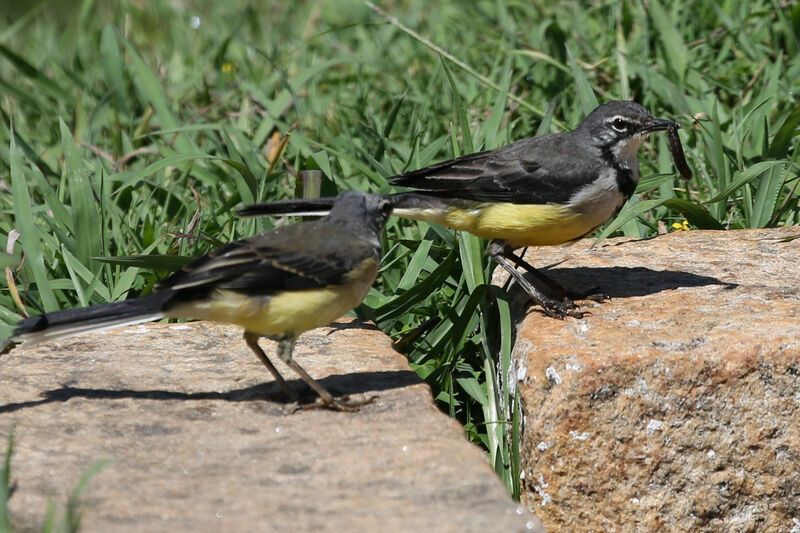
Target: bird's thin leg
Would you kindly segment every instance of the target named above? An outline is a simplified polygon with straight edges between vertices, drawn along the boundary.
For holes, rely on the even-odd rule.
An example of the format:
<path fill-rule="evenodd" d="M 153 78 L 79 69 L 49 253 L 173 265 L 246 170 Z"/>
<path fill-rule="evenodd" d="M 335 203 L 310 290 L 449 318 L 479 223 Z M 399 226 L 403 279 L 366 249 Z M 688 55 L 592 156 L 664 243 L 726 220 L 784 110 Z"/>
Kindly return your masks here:
<path fill-rule="evenodd" d="M 270 361 L 263 350 L 258 343 L 259 336 L 255 334 L 246 331 L 244 334 L 244 339 L 249 348 L 253 351 L 258 358 L 272 375 L 280 387 L 289 399 L 293 401 L 297 400 L 298 396 L 297 392 L 285 381 L 276 368 Z"/>
<path fill-rule="evenodd" d="M 546 285 L 552 290 L 557 293 L 562 293 L 566 294 L 568 291 L 559 283 L 539 270 L 535 268 L 527 262 L 521 257 L 516 255 L 511 248 L 505 248 L 503 251 L 503 256 L 511 260 L 516 266 L 521 267 L 527 272 Z"/>
<path fill-rule="evenodd" d="M 601 289 L 597 287 L 593 287 L 587 290 L 578 292 L 572 289 L 568 289 L 552 278 L 543 273 L 541 270 L 535 268 L 527 262 L 521 257 L 516 255 L 510 247 L 505 247 L 503 251 L 503 255 L 511 260 L 515 265 L 524 269 L 531 275 L 544 284 L 559 297 L 570 300 L 591 300 L 601 302 L 610 299 L 609 295 L 604 294 Z"/>
<path fill-rule="evenodd" d="M 292 359 L 292 353 L 295 341 L 295 337 L 290 337 L 279 340 L 278 347 L 278 354 L 282 361 L 295 371 L 300 377 L 304 381 L 319 395 L 323 405 L 340 411 L 355 412 L 362 406 L 372 402 L 376 397 L 372 397 L 366 400 L 349 402 L 342 401 L 335 398 L 321 385 L 315 380 L 297 363 Z M 316 407 L 316 405 L 312 405 L 311 408 Z"/>
<path fill-rule="evenodd" d="M 492 241 L 487 250 L 490 256 L 509 273 L 534 302 L 541 306 L 545 313 L 550 316 L 556 318 L 563 318 L 567 316 L 578 318 L 582 318 L 585 313 L 580 311 L 575 310 L 576 305 L 572 302 L 567 302 L 551 298 L 535 287 L 528 281 L 522 275 L 504 255 L 505 247 L 503 241 Z"/>

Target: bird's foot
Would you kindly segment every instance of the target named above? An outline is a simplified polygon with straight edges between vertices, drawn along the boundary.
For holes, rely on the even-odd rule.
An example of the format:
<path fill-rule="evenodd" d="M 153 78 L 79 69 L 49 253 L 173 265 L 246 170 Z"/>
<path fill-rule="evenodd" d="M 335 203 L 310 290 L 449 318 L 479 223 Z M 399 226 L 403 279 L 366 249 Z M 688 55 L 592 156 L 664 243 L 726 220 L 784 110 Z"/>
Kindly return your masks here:
<path fill-rule="evenodd" d="M 547 297 L 540 299 L 535 299 L 536 303 L 540 305 L 545 314 L 553 318 L 564 319 L 570 317 L 580 319 L 591 312 L 586 311 L 579 311 L 580 307 L 573 301 L 567 298 L 559 300 Z"/>
<path fill-rule="evenodd" d="M 593 287 L 583 291 L 572 291 L 574 290 L 566 291 L 563 295 L 563 299 L 572 301 L 577 300 L 589 300 L 601 303 L 607 300 L 611 300 L 610 296 L 602 292 L 601 288 Z"/>
<path fill-rule="evenodd" d="M 347 396 L 341 399 L 333 398 L 328 399 L 318 398 L 315 402 L 308 404 L 302 404 L 295 402 L 287 406 L 285 410 L 286 414 L 292 414 L 300 410 L 310 410 L 322 408 L 330 409 L 342 412 L 358 412 L 360 408 L 371 403 L 379 397 L 377 396 L 371 396 L 365 400 L 349 401 Z"/>

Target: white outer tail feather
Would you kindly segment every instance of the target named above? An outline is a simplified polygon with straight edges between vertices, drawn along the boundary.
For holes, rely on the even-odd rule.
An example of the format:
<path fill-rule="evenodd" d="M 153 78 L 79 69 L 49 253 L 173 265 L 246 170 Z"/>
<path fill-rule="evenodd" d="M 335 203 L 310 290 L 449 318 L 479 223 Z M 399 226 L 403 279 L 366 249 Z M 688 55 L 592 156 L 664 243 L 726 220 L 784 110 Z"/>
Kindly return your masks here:
<path fill-rule="evenodd" d="M 164 313 L 159 312 L 135 317 L 125 317 L 124 319 L 110 320 L 107 322 L 82 323 L 78 322 L 61 326 L 54 326 L 41 331 L 36 331 L 13 336 L 12 339 L 15 342 L 21 342 L 23 347 L 28 347 L 39 343 L 57 339 L 67 338 L 93 332 L 100 332 L 119 327 L 135 325 L 143 323 L 156 321 L 165 317 Z"/>

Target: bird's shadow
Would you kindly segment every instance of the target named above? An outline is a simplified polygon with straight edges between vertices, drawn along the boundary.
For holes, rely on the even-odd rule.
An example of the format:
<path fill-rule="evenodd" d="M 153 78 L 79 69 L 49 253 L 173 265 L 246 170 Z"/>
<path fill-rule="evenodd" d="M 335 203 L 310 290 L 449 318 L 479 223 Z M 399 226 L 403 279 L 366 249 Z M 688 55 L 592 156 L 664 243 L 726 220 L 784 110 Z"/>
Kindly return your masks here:
<path fill-rule="evenodd" d="M 612 299 L 652 295 L 663 291 L 681 288 L 717 285 L 726 290 L 731 290 L 739 286 L 737 284 L 723 281 L 714 277 L 699 275 L 688 272 L 672 270 L 658 271 L 643 267 L 585 267 L 555 268 L 551 267 L 538 269 L 568 289 L 580 292 L 595 288 Z M 535 278 L 525 273 L 526 279 L 536 284 Z M 511 289 L 511 293 L 521 291 L 518 286 Z"/>
<path fill-rule="evenodd" d="M 269 401 L 278 404 L 291 404 L 275 381 L 248 387 L 221 392 L 213 391 L 190 393 L 164 390 L 101 389 L 76 387 L 68 385 L 42 392 L 41 399 L 0 405 L 0 414 L 18 411 L 51 403 L 64 402 L 74 398 L 81 398 L 93 400 L 137 399 L 142 400 L 179 400 L 183 401 L 214 400 L 233 402 Z M 328 376 L 317 381 L 334 396 L 341 396 L 397 389 L 424 382 L 412 371 L 408 370 L 367 372 Z M 288 381 L 289 385 L 300 394 L 300 405 L 313 404 L 317 395 L 300 379 Z"/>

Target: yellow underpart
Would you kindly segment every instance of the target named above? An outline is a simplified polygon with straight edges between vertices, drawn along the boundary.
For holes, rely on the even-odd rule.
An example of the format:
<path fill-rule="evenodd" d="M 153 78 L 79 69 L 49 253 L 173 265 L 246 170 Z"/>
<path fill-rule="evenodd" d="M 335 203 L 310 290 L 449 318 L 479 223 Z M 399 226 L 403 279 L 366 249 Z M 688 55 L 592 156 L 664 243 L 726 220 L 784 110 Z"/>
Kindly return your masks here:
<path fill-rule="evenodd" d="M 593 231 L 597 226 L 597 222 L 578 212 L 572 211 L 563 205 L 549 204 L 538 205 L 530 204 L 495 203 L 477 204 L 468 208 L 451 206 L 447 210 L 437 209 L 408 209 L 396 210 L 395 214 L 402 217 L 433 222 L 456 229 L 467 231 L 485 239 L 501 239 L 506 240 L 515 247 L 529 246 L 555 245 L 572 241 Z"/>
<path fill-rule="evenodd" d="M 239 325 L 249 332 L 269 337 L 296 336 L 305 331 L 326 325 L 345 314 L 360 304 L 376 277 L 378 263 L 371 258 L 351 273 L 349 283 L 324 288 L 281 292 L 271 296 L 248 295 L 223 289 L 214 290 L 210 298 L 202 301 L 185 303 L 168 310 L 168 316 L 178 318 L 191 318 Z"/>

